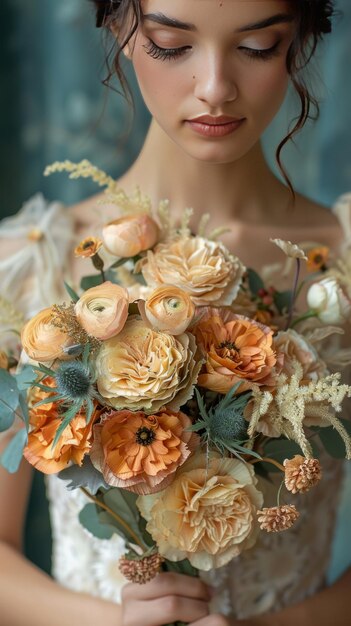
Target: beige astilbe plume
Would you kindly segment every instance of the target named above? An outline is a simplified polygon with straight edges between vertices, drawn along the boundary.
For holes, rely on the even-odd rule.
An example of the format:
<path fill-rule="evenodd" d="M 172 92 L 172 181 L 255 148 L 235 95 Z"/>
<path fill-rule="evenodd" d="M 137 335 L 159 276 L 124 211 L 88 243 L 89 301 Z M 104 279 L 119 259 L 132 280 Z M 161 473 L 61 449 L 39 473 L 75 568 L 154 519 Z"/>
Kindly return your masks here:
<path fill-rule="evenodd" d="M 312 448 L 306 437 L 304 428 L 310 419 L 313 425 L 317 418 L 323 426 L 331 425 L 335 428 L 344 441 L 347 459 L 351 461 L 351 439 L 340 421 L 335 414 L 341 411 L 341 405 L 345 397 L 351 397 L 351 386 L 340 383 L 340 374 L 336 373 L 327 376 L 317 381 L 312 381 L 307 385 L 302 385 L 303 375 L 303 369 L 299 361 L 294 361 L 293 366 L 294 373 L 289 380 L 284 373 L 278 377 L 277 388 L 274 395 L 267 391 L 261 391 L 258 386 L 253 388 L 252 396 L 253 408 L 248 431 L 251 438 L 259 428 L 259 422 L 263 417 L 272 425 L 277 436 L 285 436 L 299 444 L 306 458 L 313 458 Z"/>

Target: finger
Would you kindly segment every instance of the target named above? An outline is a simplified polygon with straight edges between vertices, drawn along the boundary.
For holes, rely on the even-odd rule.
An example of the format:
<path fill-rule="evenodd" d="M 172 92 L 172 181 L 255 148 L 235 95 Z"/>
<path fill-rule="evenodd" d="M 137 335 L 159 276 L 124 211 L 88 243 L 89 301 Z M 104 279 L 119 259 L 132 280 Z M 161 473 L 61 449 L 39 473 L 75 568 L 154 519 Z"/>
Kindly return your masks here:
<path fill-rule="evenodd" d="M 189 623 L 196 622 L 209 615 L 209 606 L 207 602 L 171 595 L 153 600 L 131 602 L 124 607 L 124 618 L 123 622 L 127 624 L 134 624 L 146 626 L 160 626 L 179 621 Z"/>
<path fill-rule="evenodd" d="M 130 599 L 141 600 L 149 600 L 171 595 L 179 596 L 206 601 L 210 601 L 211 595 L 209 587 L 201 579 L 171 572 L 159 573 L 152 581 L 142 585 L 131 583 L 124 586 L 122 590 L 122 601 Z"/>

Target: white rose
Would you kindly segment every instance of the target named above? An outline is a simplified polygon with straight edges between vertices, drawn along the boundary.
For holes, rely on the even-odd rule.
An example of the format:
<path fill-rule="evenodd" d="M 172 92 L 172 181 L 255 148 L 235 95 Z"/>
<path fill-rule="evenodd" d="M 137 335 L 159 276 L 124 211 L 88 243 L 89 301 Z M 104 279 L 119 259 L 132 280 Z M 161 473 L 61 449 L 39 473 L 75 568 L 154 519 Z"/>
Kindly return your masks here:
<path fill-rule="evenodd" d="M 311 286 L 307 294 L 307 301 L 310 308 L 317 314 L 321 322 L 328 324 L 341 324 L 349 319 L 351 312 L 351 302 L 342 289 L 338 282 L 335 278 L 326 278 Z"/>

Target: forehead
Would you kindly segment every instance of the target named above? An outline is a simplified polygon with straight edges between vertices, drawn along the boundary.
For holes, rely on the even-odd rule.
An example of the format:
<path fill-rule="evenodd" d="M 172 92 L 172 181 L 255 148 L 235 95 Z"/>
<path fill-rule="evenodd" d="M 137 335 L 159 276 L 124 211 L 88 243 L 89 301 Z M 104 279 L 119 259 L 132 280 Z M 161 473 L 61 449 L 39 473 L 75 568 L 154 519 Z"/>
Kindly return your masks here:
<path fill-rule="evenodd" d="M 142 0 L 142 6 L 143 14 L 161 14 L 190 25 L 195 26 L 196 30 L 201 30 L 209 27 L 213 31 L 226 26 L 232 30 L 240 30 L 248 25 L 257 23 L 273 16 L 293 13 L 293 3 L 289 0 L 175 0 Z"/>

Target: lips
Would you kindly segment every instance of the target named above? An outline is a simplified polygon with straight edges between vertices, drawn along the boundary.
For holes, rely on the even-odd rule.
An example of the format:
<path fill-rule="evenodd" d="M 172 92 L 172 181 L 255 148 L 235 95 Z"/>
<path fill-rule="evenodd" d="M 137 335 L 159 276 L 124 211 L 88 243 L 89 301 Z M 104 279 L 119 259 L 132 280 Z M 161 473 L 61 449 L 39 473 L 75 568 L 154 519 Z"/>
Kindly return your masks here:
<path fill-rule="evenodd" d="M 188 121 L 192 123 L 206 124 L 212 126 L 222 125 L 236 123 L 242 122 L 243 118 L 236 118 L 228 116 L 216 116 L 204 115 L 188 120 Z"/>

